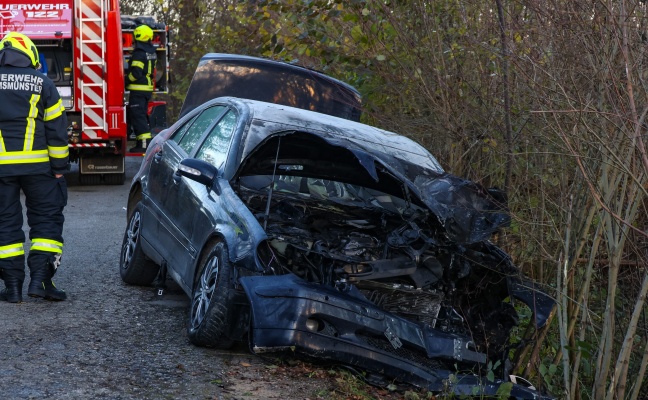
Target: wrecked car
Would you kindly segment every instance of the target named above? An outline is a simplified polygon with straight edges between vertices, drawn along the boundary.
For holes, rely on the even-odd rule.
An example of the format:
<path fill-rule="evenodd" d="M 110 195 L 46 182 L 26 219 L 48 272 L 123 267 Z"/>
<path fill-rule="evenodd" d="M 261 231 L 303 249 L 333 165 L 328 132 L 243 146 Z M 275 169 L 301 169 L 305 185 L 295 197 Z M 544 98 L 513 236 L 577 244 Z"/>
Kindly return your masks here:
<path fill-rule="evenodd" d="M 170 277 L 190 296 L 187 334 L 193 345 L 226 348 L 241 340 L 249 340 L 254 353 L 287 352 L 338 363 L 438 392 L 473 395 L 495 395 L 505 381 L 510 331 L 518 323 L 517 302 L 532 308 L 536 327 L 544 326 L 555 303 L 520 274 L 508 255 L 488 239 L 509 221 L 504 194 L 447 173 L 426 149 L 404 136 L 341 118 L 282 105 L 223 96 L 193 109 L 152 141 L 130 188 L 127 210 L 127 223 L 120 259 L 120 275 L 127 284 L 155 285 Z M 509 397 L 521 399 L 546 398 L 529 386 L 513 384 Z M 485 379 L 488 364 L 501 366 L 497 372 L 502 379 Z"/>

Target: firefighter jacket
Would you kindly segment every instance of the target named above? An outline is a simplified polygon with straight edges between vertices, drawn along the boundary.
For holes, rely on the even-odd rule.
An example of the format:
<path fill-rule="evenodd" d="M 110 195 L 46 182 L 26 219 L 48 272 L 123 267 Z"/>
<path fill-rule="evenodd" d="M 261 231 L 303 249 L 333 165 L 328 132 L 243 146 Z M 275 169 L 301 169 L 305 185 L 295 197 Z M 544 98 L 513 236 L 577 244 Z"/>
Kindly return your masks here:
<path fill-rule="evenodd" d="M 30 67 L 21 67 L 19 63 L 11 64 L 10 57 L 0 57 L 0 177 L 23 175 L 45 174 L 49 173 L 60 174 L 69 170 L 69 156 L 67 130 L 67 117 L 59 94 L 53 82 L 43 74 Z"/>
<path fill-rule="evenodd" d="M 126 89 L 130 91 L 139 91 L 152 92 L 154 89 L 153 78 L 157 59 L 156 48 L 149 42 L 143 42 L 137 41 L 129 63 L 129 69 L 126 78 Z"/>

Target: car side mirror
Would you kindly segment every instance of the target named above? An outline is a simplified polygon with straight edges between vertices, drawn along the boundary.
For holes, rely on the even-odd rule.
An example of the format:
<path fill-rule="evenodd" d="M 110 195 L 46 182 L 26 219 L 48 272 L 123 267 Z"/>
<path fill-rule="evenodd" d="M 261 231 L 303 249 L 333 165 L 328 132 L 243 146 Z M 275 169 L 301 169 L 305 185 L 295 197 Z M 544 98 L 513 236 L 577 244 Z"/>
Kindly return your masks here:
<path fill-rule="evenodd" d="M 188 158 L 181 161 L 176 172 L 176 175 L 186 177 L 197 182 L 206 185 L 209 189 L 218 175 L 218 168 L 202 160 Z"/>

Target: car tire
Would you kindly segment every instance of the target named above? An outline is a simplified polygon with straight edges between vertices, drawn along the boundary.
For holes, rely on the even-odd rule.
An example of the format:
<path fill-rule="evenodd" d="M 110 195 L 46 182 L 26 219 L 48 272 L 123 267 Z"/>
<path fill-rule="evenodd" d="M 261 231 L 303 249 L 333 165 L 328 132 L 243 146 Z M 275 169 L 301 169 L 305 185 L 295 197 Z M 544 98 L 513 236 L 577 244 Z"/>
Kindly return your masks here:
<path fill-rule="evenodd" d="M 107 185 L 123 185 L 125 182 L 125 173 L 120 173 L 118 174 L 104 174 L 104 183 Z"/>
<path fill-rule="evenodd" d="M 85 174 L 79 173 L 79 177 L 78 177 L 80 185 L 100 185 L 101 183 L 101 174 Z"/>
<path fill-rule="evenodd" d="M 232 271 L 232 266 L 227 257 L 227 251 L 224 243 L 220 242 L 211 245 L 206 250 L 200 262 L 192 293 L 187 331 L 190 342 L 197 346 L 224 349 L 230 349 L 235 342 L 224 335 L 229 322 L 227 316 L 230 305 L 228 300 L 231 287 L 230 278 Z"/>
<path fill-rule="evenodd" d="M 158 274 L 160 267 L 151 260 L 147 258 L 143 252 L 141 242 L 142 205 L 139 202 L 135 207 L 130 217 L 125 231 L 120 254 L 120 274 L 123 281 L 128 284 L 144 286 L 150 286 Z"/>

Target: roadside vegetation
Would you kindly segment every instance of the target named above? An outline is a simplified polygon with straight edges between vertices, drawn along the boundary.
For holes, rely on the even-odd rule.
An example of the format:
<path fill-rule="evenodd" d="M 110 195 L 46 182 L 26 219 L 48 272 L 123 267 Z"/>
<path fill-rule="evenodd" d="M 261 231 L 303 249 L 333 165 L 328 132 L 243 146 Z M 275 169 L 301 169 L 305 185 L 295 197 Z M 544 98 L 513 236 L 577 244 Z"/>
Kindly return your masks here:
<path fill-rule="evenodd" d="M 542 283 L 558 304 L 549 326 L 538 331 L 528 317 L 515 333 L 516 350 L 511 371 L 562 399 L 648 399 L 648 308 L 645 303 L 648 286 L 648 156 L 645 142 L 648 138 L 648 9 L 644 0 L 465 1 L 285 0 L 279 1 L 159 0 L 152 10 L 143 10 L 140 0 L 122 0 L 123 14 L 149 12 L 172 27 L 171 120 L 177 115 L 197 61 L 206 52 L 238 53 L 291 61 L 326 72 L 357 87 L 364 97 L 364 122 L 409 136 L 426 146 L 451 173 L 506 190 L 514 223 L 496 238 L 528 276 Z"/>

